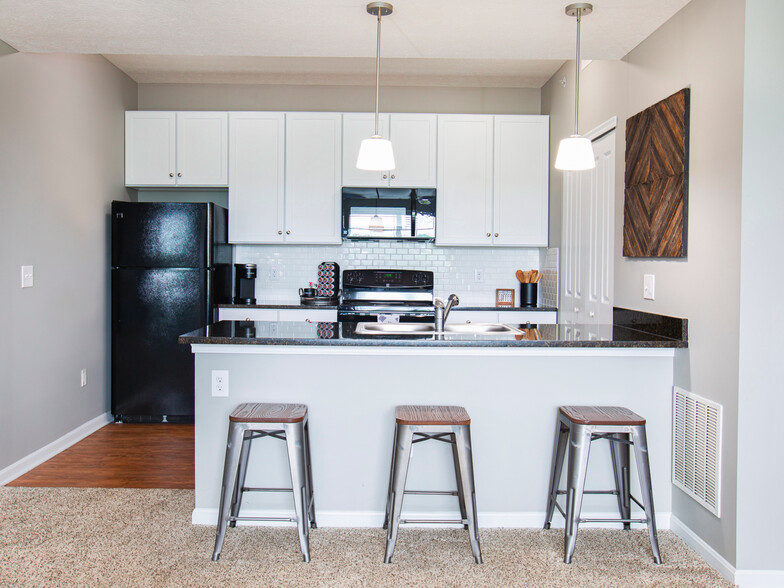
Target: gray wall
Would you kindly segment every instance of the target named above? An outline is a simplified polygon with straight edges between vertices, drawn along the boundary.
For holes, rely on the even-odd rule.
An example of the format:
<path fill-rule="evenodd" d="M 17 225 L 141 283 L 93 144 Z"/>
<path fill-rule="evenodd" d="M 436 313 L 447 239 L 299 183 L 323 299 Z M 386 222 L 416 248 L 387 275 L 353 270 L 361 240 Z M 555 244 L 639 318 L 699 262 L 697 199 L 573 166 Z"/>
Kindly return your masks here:
<path fill-rule="evenodd" d="M 243 110 L 338 111 L 357 112 L 372 111 L 375 103 L 375 88 L 358 86 L 251 85 L 225 84 L 139 84 L 139 110 Z M 381 86 L 380 109 L 386 112 L 416 112 L 528 114 L 540 114 L 540 91 L 536 89 L 500 88 L 404 87 L 387 87 Z"/>
<path fill-rule="evenodd" d="M 784 486 L 784 470 L 782 466 L 780 425 L 766 422 L 766 417 L 784 415 L 784 363 L 780 360 L 784 346 L 784 308 L 774 300 L 784 289 L 784 277 L 780 271 L 781 227 L 784 220 L 784 200 L 782 196 L 780 172 L 784 131 L 784 69 L 781 64 L 784 46 L 779 24 L 784 20 L 784 4 L 779 0 L 747 0 L 744 87 L 742 213 L 741 242 L 740 349 L 738 471 L 738 535 L 737 568 L 744 570 L 775 569 L 784 570 L 781 553 L 781 530 L 784 525 L 784 504 L 775 498 Z"/>
<path fill-rule="evenodd" d="M 689 318 L 690 349 L 676 357 L 676 384 L 724 405 L 724 435 L 722 457 L 722 517 L 718 519 L 673 486 L 673 513 L 733 565 L 736 557 L 736 515 L 739 299 L 742 125 L 744 29 L 744 3 L 736 0 L 694 0 L 619 62 L 593 62 L 581 72 L 580 131 L 585 132 L 614 116 L 618 116 L 616 181 L 615 306 Z M 623 184 L 625 119 L 686 86 L 691 88 L 691 114 L 688 260 L 633 260 L 622 257 Z M 542 89 L 542 114 L 551 114 L 551 144 L 554 155 L 559 139 L 573 132 L 573 61 L 552 77 Z M 551 177 L 551 245 L 560 244 L 561 174 L 555 171 Z M 643 273 L 656 275 L 656 301 L 642 299 Z M 586 36 L 592 24 L 588 16 L 582 25 Z M 565 88 L 559 83 L 564 74 L 569 82 Z"/>
<path fill-rule="evenodd" d="M 15 53 L 0 57 L 0 269 L 0 298 L 3 304 L 3 335 L 0 339 L 0 372 L 3 376 L 0 397 L 0 470 L 109 410 L 108 362 L 108 203 L 113 199 L 127 199 L 123 176 L 124 110 L 136 108 L 137 88 L 134 82 L 101 57 Z M 35 265 L 35 287 L 20 289 L 20 265 Z M 88 386 L 80 388 L 80 368 L 88 368 Z"/>

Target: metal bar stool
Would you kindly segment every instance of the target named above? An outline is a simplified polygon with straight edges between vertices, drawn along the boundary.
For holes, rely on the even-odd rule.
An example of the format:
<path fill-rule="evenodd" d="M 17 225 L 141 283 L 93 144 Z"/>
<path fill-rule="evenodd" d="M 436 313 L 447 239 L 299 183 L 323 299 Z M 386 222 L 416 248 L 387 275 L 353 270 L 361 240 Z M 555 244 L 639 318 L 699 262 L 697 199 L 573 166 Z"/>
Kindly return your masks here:
<path fill-rule="evenodd" d="M 476 563 L 482 563 L 478 533 L 477 512 L 474 482 L 470 430 L 470 418 L 464 407 L 446 406 L 409 406 L 396 406 L 396 421 L 385 519 L 383 527 L 388 530 L 386 545 L 385 563 L 390 563 L 394 552 L 399 525 L 408 523 L 461 524 L 468 530 L 472 550 Z M 426 440 L 435 440 L 451 444 L 457 485 L 457 491 L 406 491 L 405 487 L 412 445 Z M 404 494 L 433 495 L 450 495 L 458 497 L 461 520 L 400 520 Z M 470 497 L 471 507 L 467 508 L 466 497 Z"/>
<path fill-rule="evenodd" d="M 305 562 L 310 562 L 309 545 L 309 527 L 316 528 L 311 467 L 308 417 L 307 406 L 299 404 L 244 403 L 239 406 L 230 414 L 228 436 L 215 545 L 211 561 L 219 560 L 225 536 L 227 524 L 234 528 L 237 521 L 287 521 L 297 523 L 302 554 Z M 285 441 L 287 446 L 292 488 L 260 488 L 244 487 L 252 440 L 263 437 L 271 437 Z M 292 492 L 294 498 L 295 518 L 281 517 L 240 517 L 239 512 L 244 492 Z"/>
<path fill-rule="evenodd" d="M 564 562 L 570 564 L 574 553 L 579 523 L 584 522 L 622 522 L 626 530 L 630 529 L 630 523 L 646 523 L 655 563 L 660 564 L 661 560 L 658 543 L 644 418 L 623 407 L 577 406 L 560 406 L 557 422 L 546 517 L 544 528 L 549 530 L 555 507 L 565 517 Z M 584 489 L 591 442 L 597 439 L 607 439 L 610 443 L 615 485 L 615 490 L 600 490 L 588 491 Z M 580 518 L 583 494 L 611 494 L 617 496 L 620 519 Z M 630 445 L 634 446 L 637 467 L 642 497 L 642 503 L 630 494 L 629 473 Z M 569 448 L 567 471 L 567 490 L 559 490 L 561 472 L 568 442 Z M 632 520 L 630 499 L 644 510 L 645 518 Z M 566 511 L 562 509 L 557 500 L 557 495 L 566 494 Z"/>

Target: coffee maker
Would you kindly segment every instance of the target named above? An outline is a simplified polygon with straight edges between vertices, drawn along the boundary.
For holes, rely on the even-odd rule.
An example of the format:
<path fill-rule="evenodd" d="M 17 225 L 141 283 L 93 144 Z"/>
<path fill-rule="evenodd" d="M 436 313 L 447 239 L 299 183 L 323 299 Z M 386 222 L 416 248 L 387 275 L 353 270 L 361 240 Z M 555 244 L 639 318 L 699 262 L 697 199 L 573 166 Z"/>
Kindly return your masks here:
<path fill-rule="evenodd" d="M 235 264 L 235 274 L 234 293 L 233 304 L 253 305 L 256 304 L 255 291 L 255 281 L 257 274 L 257 268 L 256 264 Z"/>

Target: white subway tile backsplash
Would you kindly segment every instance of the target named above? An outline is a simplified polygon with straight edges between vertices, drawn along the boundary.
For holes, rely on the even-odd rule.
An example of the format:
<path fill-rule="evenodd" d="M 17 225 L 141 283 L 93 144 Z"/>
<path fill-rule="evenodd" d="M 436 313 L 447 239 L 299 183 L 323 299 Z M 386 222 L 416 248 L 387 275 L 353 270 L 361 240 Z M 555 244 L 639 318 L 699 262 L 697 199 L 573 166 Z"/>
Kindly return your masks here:
<path fill-rule="evenodd" d="M 519 293 L 519 284 L 515 276 L 516 270 L 553 268 L 556 274 L 544 277 L 554 281 L 557 301 L 557 249 L 553 266 L 551 250 L 535 248 L 489 248 L 435 247 L 432 243 L 406 242 L 345 241 L 342 246 L 254 245 L 236 245 L 235 263 L 256 263 L 259 269 L 256 284 L 256 297 L 258 302 L 298 302 L 298 289 L 316 281 L 317 264 L 326 261 L 336 261 L 342 270 L 367 268 L 402 269 L 425 269 L 434 271 L 435 296 L 445 297 L 452 293 L 458 294 L 462 305 L 495 306 L 495 288 L 513 288 Z M 274 281 L 269 281 L 269 270 L 273 265 L 281 271 L 281 277 Z M 483 282 L 476 282 L 473 275 L 476 269 L 483 270 Z M 545 304 L 545 284 L 541 284 L 540 304 Z"/>

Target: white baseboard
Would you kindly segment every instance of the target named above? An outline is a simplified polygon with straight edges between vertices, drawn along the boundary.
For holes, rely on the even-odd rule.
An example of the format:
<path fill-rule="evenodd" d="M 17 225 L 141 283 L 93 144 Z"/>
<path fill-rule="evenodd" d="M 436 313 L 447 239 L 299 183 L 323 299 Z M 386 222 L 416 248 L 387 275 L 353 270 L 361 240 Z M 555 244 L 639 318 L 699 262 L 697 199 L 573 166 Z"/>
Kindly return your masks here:
<path fill-rule="evenodd" d="M 3 486 L 36 467 L 114 420 L 109 412 L 94 418 L 45 446 L 30 454 L 5 468 L 0 471 L 0 486 Z"/>
<path fill-rule="evenodd" d="M 781 588 L 784 584 L 784 570 L 736 570 L 734 582 L 741 588 Z"/>
<path fill-rule="evenodd" d="M 316 516 L 319 526 L 327 528 L 377 528 L 382 526 L 385 512 L 379 511 L 317 511 Z M 542 528 L 545 512 L 480 512 L 478 517 L 480 528 Z M 199 525 L 217 525 L 217 508 L 195 508 L 192 512 L 192 523 Z M 453 520 L 460 517 L 458 512 L 431 512 L 422 513 L 403 513 L 401 518 L 426 518 L 430 520 Z M 294 517 L 293 511 L 243 510 L 241 516 L 258 517 Z M 670 513 L 658 513 L 656 518 L 658 529 L 670 529 Z M 286 526 L 294 523 L 250 521 L 237 523 L 244 525 Z M 622 528 L 622 524 L 602 523 L 584 523 L 580 527 Z M 587 518 L 604 518 L 615 517 L 618 513 L 582 513 Z M 552 528 L 563 528 L 563 517 L 556 516 L 553 521 Z M 439 525 L 428 524 L 427 527 L 438 527 Z M 456 525 L 446 524 L 443 527 L 453 527 Z M 412 524 L 406 526 L 413 527 L 418 525 Z"/>

